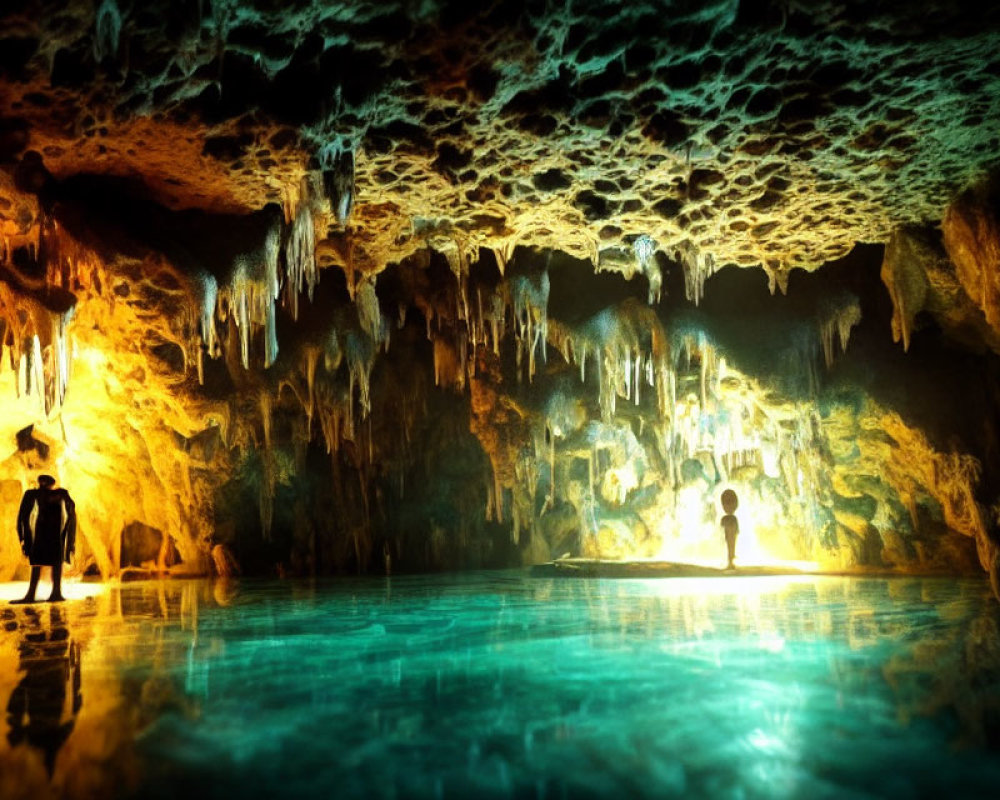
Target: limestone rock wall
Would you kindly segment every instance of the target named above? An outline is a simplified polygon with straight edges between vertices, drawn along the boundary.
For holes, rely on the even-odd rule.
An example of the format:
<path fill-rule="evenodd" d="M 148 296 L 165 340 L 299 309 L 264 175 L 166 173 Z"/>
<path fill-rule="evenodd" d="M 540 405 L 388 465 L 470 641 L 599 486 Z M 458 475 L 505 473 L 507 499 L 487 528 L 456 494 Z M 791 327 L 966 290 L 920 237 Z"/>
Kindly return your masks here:
<path fill-rule="evenodd" d="M 997 214 L 1000 207 L 1000 195 L 995 181 L 986 181 L 960 194 L 949 206 L 942 222 L 944 245 L 953 264 L 959 280 L 966 293 L 983 315 L 994 338 L 1000 333 L 1000 219 Z"/>
<path fill-rule="evenodd" d="M 502 274 L 493 253 L 455 273 L 446 255 L 431 252 L 390 267 L 374 281 L 350 287 L 328 273 L 295 306 L 283 292 L 271 315 L 243 315 L 236 293 L 204 317 L 203 279 L 120 228 L 100 254 L 68 233 L 60 218 L 93 243 L 100 235 L 65 195 L 32 266 L 74 299 L 64 333 L 71 366 L 63 397 L 58 395 L 59 334 L 35 345 L 34 327 L 7 335 L 8 381 L 8 439 L 14 452 L 3 464 L 3 502 L 11 518 L 21 491 L 41 469 L 55 473 L 79 500 L 82 542 L 77 567 L 115 576 L 128 565 L 174 572 L 208 572 L 213 548 L 221 545 L 242 570 L 285 574 L 533 563 L 566 554 L 619 558 L 652 557 L 713 562 L 719 557 L 718 494 L 733 487 L 742 499 L 742 562 L 809 561 L 826 568 L 991 569 L 995 559 L 993 510 L 997 449 L 963 431 L 957 409 L 935 396 L 892 396 L 915 376 L 950 358 L 926 325 L 913 341 L 932 349 L 914 357 L 890 346 L 889 301 L 873 278 L 875 261 L 792 285 L 788 298 L 770 296 L 765 279 L 730 269 L 708 281 L 701 310 L 680 297 L 650 307 L 646 281 L 599 273 L 563 254 L 516 250 Z M 31 266 L 12 264 L 7 313 L 14 320 L 64 320 L 67 314 L 46 308 L 21 316 L 37 300 L 15 278 Z M 963 385 L 994 357 L 972 354 L 952 377 L 960 397 Z M 665 288 L 676 290 L 686 277 L 676 263 L 665 270 Z M 858 335 L 889 348 L 854 355 Z M 19 555 L 5 544 L 3 563 L 11 575 Z M 842 366 L 876 372 L 868 385 Z M 984 420 L 992 394 L 970 411 Z M 282 285 L 287 287 L 288 254 L 282 248 Z M 282 244 L 296 236 L 291 222 L 281 232 Z M 279 347 L 266 367 L 272 330 Z"/>
<path fill-rule="evenodd" d="M 204 573 L 211 564 L 285 573 L 502 565 L 572 554 L 701 558 L 714 551 L 716 495 L 729 484 L 744 498 L 748 554 L 846 567 L 995 568 L 999 454 L 994 420 L 998 318 L 996 191 L 984 176 L 996 169 L 999 74 L 995 9 L 969 14 L 952 4 L 708 2 L 443 3 L 220 0 L 165 2 L 11 0 L 0 9 L 0 385 L 0 513 L 6 516 L 38 470 L 49 470 L 82 499 L 80 568 L 115 576 L 125 564 Z M 832 263 L 862 243 L 885 244 L 882 293 L 869 260 L 847 281 Z M 19 558 L 9 541 L 0 542 L 0 574 L 12 575 Z M 964 416 L 940 386 L 977 399 Z"/>
<path fill-rule="evenodd" d="M 894 231 L 887 244 L 881 271 L 882 279 L 890 294 L 894 308 L 892 331 L 894 340 L 902 342 L 904 349 L 908 349 L 912 332 L 924 322 L 917 318 L 924 312 L 953 339 L 972 349 L 986 348 L 1000 353 L 1000 338 L 995 327 L 988 322 L 982 304 L 974 300 L 970 289 L 983 299 L 981 285 L 972 285 L 962 277 L 946 246 L 953 248 L 954 206 L 949 206 L 943 225 L 946 239 L 943 244 L 940 231 L 928 227 L 904 227 Z M 965 259 L 978 275 L 983 274 L 974 256 L 970 254 Z"/>

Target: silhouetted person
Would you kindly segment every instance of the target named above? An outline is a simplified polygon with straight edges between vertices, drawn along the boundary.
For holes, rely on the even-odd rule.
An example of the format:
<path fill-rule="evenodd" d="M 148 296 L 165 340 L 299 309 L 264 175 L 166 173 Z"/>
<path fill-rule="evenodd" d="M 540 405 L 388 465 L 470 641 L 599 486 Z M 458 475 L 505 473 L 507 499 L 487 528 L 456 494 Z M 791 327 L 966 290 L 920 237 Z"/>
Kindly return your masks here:
<path fill-rule="evenodd" d="M 56 480 L 50 475 L 39 475 L 38 480 L 39 488 L 26 490 L 20 506 L 17 522 L 17 530 L 23 553 L 30 559 L 31 572 L 28 590 L 24 598 L 12 603 L 31 603 L 35 601 L 35 594 L 42 566 L 51 567 L 53 587 L 48 602 L 59 602 L 64 600 L 61 591 L 62 564 L 64 559 L 68 564 L 75 549 L 76 516 L 75 504 L 65 489 L 55 487 Z M 31 521 L 33 512 L 36 512 L 33 531 Z"/>
<path fill-rule="evenodd" d="M 738 496 L 732 489 L 726 489 L 721 496 L 722 509 L 727 513 L 721 519 L 721 524 L 726 540 L 728 555 L 728 562 L 727 569 L 735 569 L 734 561 L 736 541 L 739 531 L 739 523 L 734 513 L 738 506 Z"/>
<path fill-rule="evenodd" d="M 50 626 L 46 633 L 36 610 L 29 610 L 21 626 L 21 641 L 19 645 L 19 669 L 25 673 L 10 696 L 7 706 L 8 740 L 12 748 L 23 743 L 42 750 L 47 771 L 52 776 L 58 751 L 70 735 L 82 702 L 81 691 L 81 666 L 79 645 L 72 641 L 60 608 L 50 608 Z M 68 693 L 72 699 L 70 719 L 63 721 L 65 701 Z"/>

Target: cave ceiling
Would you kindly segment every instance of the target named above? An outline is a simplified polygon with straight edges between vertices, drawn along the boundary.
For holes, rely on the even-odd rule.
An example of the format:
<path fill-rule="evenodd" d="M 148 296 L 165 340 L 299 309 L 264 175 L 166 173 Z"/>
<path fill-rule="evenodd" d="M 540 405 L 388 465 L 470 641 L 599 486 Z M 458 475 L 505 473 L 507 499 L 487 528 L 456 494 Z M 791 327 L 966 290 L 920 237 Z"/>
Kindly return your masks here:
<path fill-rule="evenodd" d="M 813 268 L 844 255 L 858 242 L 885 242 L 896 225 L 938 222 L 953 192 L 996 163 L 1000 67 L 995 48 L 996 10 L 948 3 L 588 2 L 250 2 L 195 0 L 172 2 L 13 2 L 0 15 L 5 157 L 34 149 L 56 180 L 84 173 L 141 179 L 152 199 L 168 208 L 246 214 L 272 203 L 294 209 L 305 190 L 325 195 L 327 215 L 317 237 L 321 267 L 351 259 L 353 268 L 374 272 L 430 243 L 468 255 L 485 246 L 507 254 L 516 246 L 553 247 L 611 269 L 634 270 L 633 243 L 644 235 L 667 255 L 688 248 L 718 264 L 762 265 L 781 283 L 793 267 Z"/>

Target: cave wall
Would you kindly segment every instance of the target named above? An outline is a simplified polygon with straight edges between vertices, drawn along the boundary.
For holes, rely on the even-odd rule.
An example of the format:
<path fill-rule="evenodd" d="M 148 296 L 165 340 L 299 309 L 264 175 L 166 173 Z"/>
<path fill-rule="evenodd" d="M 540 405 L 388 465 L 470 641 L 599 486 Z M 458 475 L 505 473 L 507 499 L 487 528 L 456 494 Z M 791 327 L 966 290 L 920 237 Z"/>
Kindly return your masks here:
<path fill-rule="evenodd" d="M 883 282 L 893 250 L 870 247 L 812 273 L 794 273 L 787 295 L 771 293 L 763 270 L 723 269 L 707 280 L 699 306 L 686 299 L 682 261 L 660 257 L 662 299 L 651 304 L 648 279 L 598 271 L 564 253 L 517 249 L 502 270 L 492 252 L 454 273 L 446 253 L 422 252 L 350 287 L 343 272 L 326 270 L 294 311 L 286 296 L 256 323 L 227 305 L 209 318 L 213 333 L 203 333 L 198 280 L 126 229 L 116 228 L 96 251 L 76 241 L 57 219 L 83 222 L 61 199 L 39 249 L 38 265 L 48 284 L 73 294 L 72 314 L 37 308 L 20 331 L 9 325 L 5 373 L 11 454 L 2 464 L 3 503 L 11 520 L 21 491 L 39 471 L 53 471 L 78 499 L 82 542 L 74 569 L 114 576 L 134 570 L 201 574 L 222 568 L 213 551 L 222 546 L 235 568 L 253 574 L 314 574 L 508 566 L 570 556 L 720 561 L 719 495 L 730 487 L 741 497 L 741 563 L 811 562 L 824 569 L 888 569 L 965 572 L 993 567 L 997 481 L 997 356 L 983 345 L 971 350 L 928 312 L 916 316 L 908 352 L 890 340 L 899 303 Z M 29 390 L 31 326 L 64 319 L 67 325 L 40 345 L 42 383 Z M 71 354 L 66 396 L 47 405 L 37 386 L 58 386 L 59 335 Z M 35 301 L 14 264 L 7 288 L 12 317 Z M 1 555 L 7 576 L 23 566 L 11 541 Z M 267 368 L 269 324 L 281 346 Z M 282 244 L 295 237 L 291 222 L 282 227 Z"/>
<path fill-rule="evenodd" d="M 743 501 L 745 557 L 816 562 L 826 568 L 968 569 L 976 563 L 996 576 L 998 269 L 996 10 L 968 14 L 951 3 L 875 7 L 855 0 L 806 8 L 783 2 L 543 3 L 321 3 L 13 0 L 0 9 L 0 357 L 0 516 L 11 521 L 20 494 L 41 470 L 53 473 L 77 497 L 82 525 L 76 571 L 313 573 L 503 566 L 565 555 L 715 559 L 719 493 L 735 487 Z M 0 536 L 0 579 L 24 570 L 12 538 Z"/>

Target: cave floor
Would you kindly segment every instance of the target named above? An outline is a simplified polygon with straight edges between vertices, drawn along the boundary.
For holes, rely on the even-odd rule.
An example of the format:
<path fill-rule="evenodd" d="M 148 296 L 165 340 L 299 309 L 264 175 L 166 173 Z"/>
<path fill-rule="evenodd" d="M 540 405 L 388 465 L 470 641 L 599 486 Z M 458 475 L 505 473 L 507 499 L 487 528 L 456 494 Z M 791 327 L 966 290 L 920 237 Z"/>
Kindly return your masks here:
<path fill-rule="evenodd" d="M 821 574 L 785 566 L 753 565 L 738 565 L 733 569 L 729 569 L 689 563 L 651 560 L 632 561 L 579 558 L 567 558 L 533 566 L 531 570 L 533 575 L 548 577 L 662 578 L 757 577 Z"/>
<path fill-rule="evenodd" d="M 234 797 L 315 796 L 360 797 L 898 797 L 933 796 L 992 797 L 1000 778 L 1000 640 L 996 602 L 983 579 L 735 575 L 727 579 L 566 581 L 522 570 L 328 580 L 152 581 L 88 588 L 62 605 L 0 606 L 0 703 L 0 797 Z"/>
<path fill-rule="evenodd" d="M 831 577 L 869 577 L 873 578 L 948 577 L 979 578 L 980 572 L 973 575 L 956 575 L 949 571 L 929 568 L 922 570 L 910 569 L 902 570 L 868 567 L 860 567 L 850 570 L 824 570 L 817 568 L 799 568 L 788 565 L 768 565 L 738 564 L 732 569 L 693 563 L 655 560 L 621 560 L 586 558 L 563 558 L 530 567 L 531 574 L 540 577 L 619 578 L 732 578 L 796 576 Z"/>

